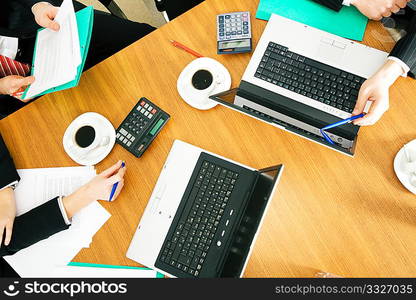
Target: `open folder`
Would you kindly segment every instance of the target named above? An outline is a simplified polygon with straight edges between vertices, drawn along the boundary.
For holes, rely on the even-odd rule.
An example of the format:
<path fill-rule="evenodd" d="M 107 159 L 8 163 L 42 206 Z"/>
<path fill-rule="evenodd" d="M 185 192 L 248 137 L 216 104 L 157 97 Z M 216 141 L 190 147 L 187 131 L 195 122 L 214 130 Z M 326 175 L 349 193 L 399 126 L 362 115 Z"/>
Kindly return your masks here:
<path fill-rule="evenodd" d="M 338 12 L 337 12 L 326 7 L 311 0 L 261 0 L 258 9 L 256 16 L 258 19 L 269 20 L 272 13 L 291 19 L 345 38 L 362 41 L 367 24 L 368 19 L 363 15 L 353 6 L 345 6 Z"/>
<path fill-rule="evenodd" d="M 75 25 L 72 27 L 77 29 L 78 36 L 71 36 L 70 30 L 66 30 L 67 32 L 58 32 L 61 36 L 59 41 L 51 39 L 44 43 L 44 46 L 51 42 L 55 43 L 56 48 L 52 47 L 40 49 L 41 41 L 41 32 L 50 29 L 40 29 L 37 35 L 32 66 L 31 75 L 35 76 L 35 82 L 25 90 L 22 99 L 28 99 L 40 96 L 46 94 L 74 87 L 78 85 L 85 63 L 90 43 L 93 25 L 94 11 L 92 6 L 83 9 L 77 12 L 74 19 Z M 53 76 L 53 72 L 57 72 L 58 68 L 55 67 L 53 59 L 50 58 L 55 54 L 53 49 L 59 49 L 59 42 L 71 43 L 76 47 L 79 43 L 79 61 L 76 65 L 73 74 L 67 69 L 56 76 Z M 48 70 L 42 70 L 42 77 L 35 69 L 41 64 L 44 69 L 47 64 Z M 60 10 L 63 10 L 64 3 L 68 3 L 72 9 L 72 14 L 74 14 L 72 1 L 65 0 Z M 60 31 L 65 30 L 65 27 L 61 25 Z M 50 35 L 56 34 L 49 31 Z M 57 62 L 62 64 L 62 59 Z M 51 82 L 56 82 L 56 86 Z M 71 14 L 70 10 L 67 14 Z M 62 76 L 59 81 L 59 76 Z"/>

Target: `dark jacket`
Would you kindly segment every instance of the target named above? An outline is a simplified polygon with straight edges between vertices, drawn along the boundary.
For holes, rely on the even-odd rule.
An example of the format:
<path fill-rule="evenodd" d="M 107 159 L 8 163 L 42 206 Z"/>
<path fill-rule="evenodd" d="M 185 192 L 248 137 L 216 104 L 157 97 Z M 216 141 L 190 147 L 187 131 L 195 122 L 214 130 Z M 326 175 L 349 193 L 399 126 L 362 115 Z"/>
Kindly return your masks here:
<path fill-rule="evenodd" d="M 398 58 L 408 65 L 410 68 L 409 76 L 415 78 L 416 72 L 416 12 L 413 10 L 408 8 L 406 11 L 406 17 L 409 21 L 406 30 L 406 35 L 401 39 L 397 42 L 390 55 Z M 342 7 L 343 0 L 312 0 L 338 12 Z"/>
<path fill-rule="evenodd" d="M 16 218 L 14 222 L 12 238 L 10 244 L 6 247 L 1 240 L 0 254 L 0 258 L 4 256 L 13 254 L 20 250 L 48 237 L 58 232 L 68 228 L 63 218 L 58 202 L 56 198 Z M 20 179 L 16 171 L 15 165 L 3 140 L 0 134 L 0 189 L 15 181 Z M 0 261 L 0 277 L 15 275 L 2 258 Z"/>

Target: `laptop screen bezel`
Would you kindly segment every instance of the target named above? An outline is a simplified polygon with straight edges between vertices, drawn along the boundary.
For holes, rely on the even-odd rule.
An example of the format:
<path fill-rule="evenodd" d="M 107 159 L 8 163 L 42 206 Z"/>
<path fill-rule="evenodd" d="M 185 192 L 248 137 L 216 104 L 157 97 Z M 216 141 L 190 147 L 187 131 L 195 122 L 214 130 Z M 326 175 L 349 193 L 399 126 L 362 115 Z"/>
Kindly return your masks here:
<path fill-rule="evenodd" d="M 256 172 L 258 176 L 256 181 L 253 185 L 252 192 L 248 200 L 248 203 L 246 209 L 250 208 L 250 203 L 254 202 L 258 202 L 261 206 L 261 210 L 258 217 L 255 221 L 255 230 L 252 231 L 253 234 L 248 242 L 244 246 L 239 249 L 245 251 L 244 256 L 241 256 L 239 260 L 233 261 L 229 257 L 232 255 L 231 250 L 233 246 L 230 247 L 230 253 L 229 251 L 228 256 L 224 261 L 223 269 L 220 277 L 241 277 L 245 269 L 252 251 L 253 247 L 252 247 L 256 240 L 263 222 L 267 209 L 273 196 L 275 192 L 284 167 L 282 164 L 258 170 Z M 270 188 L 262 196 L 254 194 L 255 188 L 261 188 L 259 179 L 266 173 L 273 172 L 271 171 L 276 171 L 276 173 L 270 184 Z M 236 271 L 229 273 L 224 269 L 227 268 L 227 262 L 231 267 L 235 267 L 238 269 Z M 236 234 L 235 234 L 233 238 L 236 238 Z"/>

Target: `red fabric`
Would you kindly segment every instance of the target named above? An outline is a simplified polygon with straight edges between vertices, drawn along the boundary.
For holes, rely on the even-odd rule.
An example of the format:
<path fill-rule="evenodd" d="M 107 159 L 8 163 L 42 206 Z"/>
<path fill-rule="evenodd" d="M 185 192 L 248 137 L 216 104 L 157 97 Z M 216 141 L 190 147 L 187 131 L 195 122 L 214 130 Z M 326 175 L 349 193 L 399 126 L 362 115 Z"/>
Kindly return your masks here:
<path fill-rule="evenodd" d="M 30 71 L 30 66 L 26 64 L 23 64 L 19 62 L 4 56 L 0 55 L 0 78 L 5 77 L 11 75 L 17 75 L 25 77 Z"/>

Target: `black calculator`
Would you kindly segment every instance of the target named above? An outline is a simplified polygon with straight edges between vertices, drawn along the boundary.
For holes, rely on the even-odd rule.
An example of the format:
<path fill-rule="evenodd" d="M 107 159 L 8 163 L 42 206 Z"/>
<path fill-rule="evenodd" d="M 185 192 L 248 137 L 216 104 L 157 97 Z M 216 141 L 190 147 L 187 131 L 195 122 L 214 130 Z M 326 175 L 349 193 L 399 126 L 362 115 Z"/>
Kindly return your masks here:
<path fill-rule="evenodd" d="M 139 101 L 124 120 L 117 130 L 116 133 L 116 142 L 137 157 L 141 157 L 146 150 L 150 145 L 170 118 L 170 115 L 165 112 L 149 100 L 143 97 Z"/>

